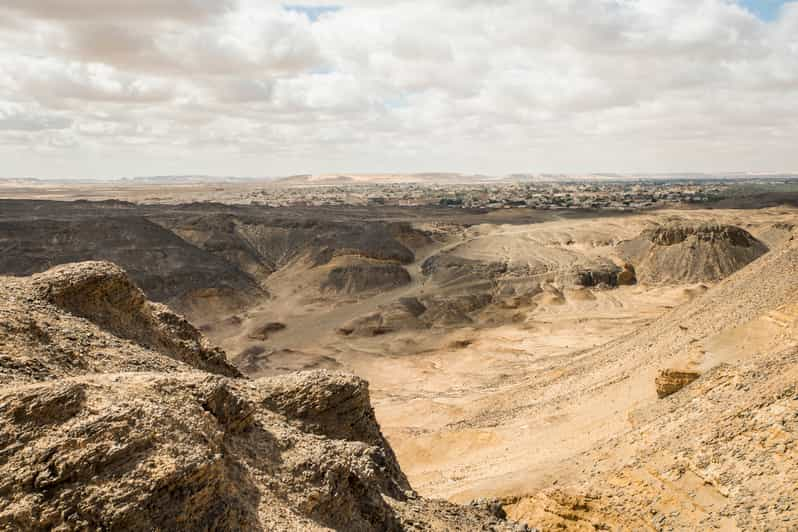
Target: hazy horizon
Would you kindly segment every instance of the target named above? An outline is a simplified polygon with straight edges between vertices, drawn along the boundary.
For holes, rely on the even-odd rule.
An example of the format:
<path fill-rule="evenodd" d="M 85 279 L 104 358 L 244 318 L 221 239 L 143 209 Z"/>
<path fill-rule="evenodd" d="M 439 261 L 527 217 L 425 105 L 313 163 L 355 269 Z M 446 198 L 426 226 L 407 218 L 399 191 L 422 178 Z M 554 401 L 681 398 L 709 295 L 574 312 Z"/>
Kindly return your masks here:
<path fill-rule="evenodd" d="M 0 150 L 5 178 L 80 179 L 168 175 L 265 176 L 457 172 L 498 176 L 516 173 L 589 174 L 732 173 L 794 173 L 798 167 L 798 124 L 798 2 L 763 0 L 607 0 L 554 2 L 437 0 L 422 3 L 352 0 L 333 2 L 260 2 L 253 0 L 118 0 L 7 0 L 0 8 Z"/>
<path fill-rule="evenodd" d="M 0 176 L 0 181 L 26 181 L 30 180 L 44 182 L 96 182 L 151 181 L 156 182 L 178 180 L 212 183 L 216 181 L 278 181 L 302 177 L 324 178 L 347 177 L 391 177 L 395 178 L 412 177 L 454 176 L 473 179 L 475 183 L 481 178 L 498 182 L 511 182 L 515 179 L 528 178 L 543 181 L 549 178 L 560 180 L 577 180 L 591 181 L 592 177 L 599 181 L 615 178 L 630 181 L 652 179 L 665 180 L 700 179 L 713 180 L 758 179 L 780 178 L 787 179 L 798 179 L 798 172 L 760 172 L 740 171 L 718 172 L 633 172 L 627 173 L 605 172 L 565 173 L 559 172 L 514 172 L 507 174 L 496 175 L 462 172 L 431 171 L 406 173 L 388 172 L 326 172 L 317 174 L 305 173 L 286 175 L 262 176 L 230 175 L 214 175 L 197 173 L 106 176 L 87 177 L 75 176 L 49 177 L 23 176 Z M 429 183 L 436 182 L 430 178 Z M 368 181 L 375 184 L 379 181 Z"/>

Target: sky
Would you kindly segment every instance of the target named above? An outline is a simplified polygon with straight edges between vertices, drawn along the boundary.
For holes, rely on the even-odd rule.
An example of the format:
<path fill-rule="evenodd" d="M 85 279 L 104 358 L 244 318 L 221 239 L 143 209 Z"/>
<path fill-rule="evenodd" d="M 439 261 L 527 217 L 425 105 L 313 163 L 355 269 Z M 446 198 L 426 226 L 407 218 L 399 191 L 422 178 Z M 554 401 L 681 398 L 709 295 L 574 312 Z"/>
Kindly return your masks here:
<path fill-rule="evenodd" d="M 402 173 L 444 171 L 504 175 L 508 173 L 795 172 L 798 167 L 798 1 L 744 0 L 352 0 L 288 3 L 252 0 L 2 0 L 0 14 L 0 177 L 97 178 L 161 175 L 278 176 L 311 173 Z"/>

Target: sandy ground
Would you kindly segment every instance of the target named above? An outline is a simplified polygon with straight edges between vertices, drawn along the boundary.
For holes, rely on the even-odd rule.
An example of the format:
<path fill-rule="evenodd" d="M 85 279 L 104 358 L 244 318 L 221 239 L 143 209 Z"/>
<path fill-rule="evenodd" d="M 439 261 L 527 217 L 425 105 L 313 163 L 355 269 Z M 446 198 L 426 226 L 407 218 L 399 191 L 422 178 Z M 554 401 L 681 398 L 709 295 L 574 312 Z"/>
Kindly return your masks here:
<path fill-rule="evenodd" d="M 216 326 L 209 334 L 232 354 L 252 345 L 245 332 L 260 324 L 275 321 L 288 325 L 264 343 L 290 370 L 305 367 L 333 367 L 355 372 L 369 380 L 377 416 L 413 486 L 424 495 L 464 502 L 480 496 L 516 495 L 577 480 L 588 465 L 586 451 L 633 427 L 629 414 L 656 400 L 652 368 L 635 373 L 623 357 L 611 361 L 595 359 L 602 349 L 706 291 L 706 285 L 621 287 L 616 289 L 565 289 L 561 296 L 540 295 L 535 306 L 518 309 L 512 322 L 401 332 L 373 338 L 342 337 L 334 331 L 349 320 L 404 296 L 433 293 L 438 289 L 422 276 L 418 267 L 425 258 L 445 251 L 476 260 L 502 260 L 515 264 L 567 265 L 577 256 L 603 256 L 620 240 L 633 237 L 652 222 L 676 217 L 738 224 L 767 240 L 774 223 L 796 218 L 791 208 L 759 211 L 665 211 L 641 216 L 595 220 L 562 220 L 530 225 L 478 225 L 417 253 L 418 259 L 409 269 L 413 280 L 408 286 L 360 298 L 331 298 L 312 290 L 318 273 L 306 267 L 279 272 L 268 280 L 273 300 L 242 315 L 242 323 Z M 704 356 L 683 362 L 706 369 L 745 344 L 725 336 L 712 351 L 726 353 L 716 360 Z M 767 336 L 768 327 L 739 333 L 749 342 L 762 342 Z"/>
<path fill-rule="evenodd" d="M 12 199 L 65 200 L 90 200 L 94 201 L 122 199 L 126 201 L 153 204 L 174 204 L 198 201 L 234 201 L 241 202 L 250 196 L 252 192 L 272 185 L 269 180 L 252 180 L 240 182 L 219 183 L 213 184 L 198 182 L 174 183 L 138 183 L 132 182 L 125 184 L 118 182 L 53 183 L 49 182 L 36 183 L 28 182 L 24 183 L 0 180 L 0 198 Z"/>
<path fill-rule="evenodd" d="M 406 266 L 411 282 L 395 289 L 359 294 L 328 293 L 319 288 L 336 261 L 316 268 L 303 256 L 269 276 L 262 284 L 272 297 L 232 316 L 206 302 L 197 306 L 191 318 L 238 363 L 250 359 L 269 362 L 268 369 L 251 369 L 253 377 L 319 367 L 349 371 L 368 379 L 377 418 L 411 483 L 422 495 L 464 502 L 480 497 L 520 497 L 515 515 L 537 511 L 523 506 L 541 489 L 582 483 L 600 463 L 619 465 L 632 454 L 632 444 L 618 444 L 663 408 L 652 383 L 660 367 L 680 367 L 704 372 L 749 359 L 753 353 L 776 353 L 797 338 L 798 306 L 794 302 L 794 272 L 785 270 L 777 275 L 765 270 L 736 281 L 732 288 L 701 283 L 587 289 L 555 284 L 515 308 L 489 307 L 475 314 L 473 323 L 399 331 L 374 337 L 344 336 L 336 332 L 345 324 L 409 296 L 466 295 L 481 289 L 479 279 L 440 285 L 422 273 L 424 260 L 444 254 L 470 261 L 497 262 L 529 273 L 523 283 L 586 261 L 618 260 L 615 246 L 655 224 L 676 220 L 728 224 L 743 227 L 775 251 L 788 239 L 798 218 L 798 208 L 776 207 L 740 210 L 663 210 L 634 215 L 586 217 L 524 210 L 500 210 L 482 215 L 447 211 L 445 220 L 427 221 L 424 209 L 393 214 L 422 228 L 433 227 L 441 233 L 428 246 L 415 250 L 416 261 Z M 222 184 L 215 191 L 204 185 L 127 187 L 123 200 L 159 203 L 235 199 L 247 195 L 250 185 Z M 11 191 L 23 198 L 100 199 L 121 197 L 117 188 L 90 187 L 91 194 L 67 186 L 45 185 Z M 693 491 L 709 505 L 718 494 L 687 476 L 679 493 Z M 267 337 L 257 338 L 252 333 L 270 324 L 282 324 L 269 330 Z M 709 293 L 713 309 L 694 308 Z M 629 441 L 645 448 L 647 434 Z M 660 458 L 666 466 L 670 459 L 665 453 Z"/>

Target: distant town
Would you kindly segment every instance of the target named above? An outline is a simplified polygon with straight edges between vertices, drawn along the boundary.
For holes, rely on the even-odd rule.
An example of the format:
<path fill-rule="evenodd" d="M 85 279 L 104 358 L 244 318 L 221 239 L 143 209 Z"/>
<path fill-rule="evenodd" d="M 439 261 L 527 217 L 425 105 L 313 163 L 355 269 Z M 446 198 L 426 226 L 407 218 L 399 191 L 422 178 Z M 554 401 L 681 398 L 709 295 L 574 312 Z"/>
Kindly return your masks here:
<path fill-rule="evenodd" d="M 576 177 L 515 175 L 501 178 L 455 174 L 373 175 L 330 175 L 319 176 L 294 176 L 286 178 L 253 178 L 194 176 L 160 176 L 125 179 L 83 180 L 0 179 L 0 197 L 64 200 L 77 199 L 104 200 L 122 198 L 135 203 L 175 204 L 187 201 L 261 205 L 265 207 L 323 207 L 346 206 L 377 207 L 431 207 L 451 209 L 513 209 L 637 211 L 698 205 L 708 206 L 726 199 L 737 205 L 744 199 L 749 207 L 760 207 L 757 198 L 767 193 L 770 204 L 798 202 L 798 175 L 746 176 L 742 177 L 706 176 L 631 177 L 599 176 Z"/>
<path fill-rule="evenodd" d="M 462 184 L 400 183 L 342 183 L 266 187 L 260 190 L 248 191 L 246 201 L 273 207 L 290 206 L 333 206 L 338 205 L 385 206 L 435 206 L 466 209 L 496 209 L 527 208 L 543 210 L 592 209 L 623 211 L 633 211 L 690 204 L 704 204 L 719 201 L 746 184 L 738 181 L 651 180 L 630 182 L 554 182 L 550 183 L 530 182 Z M 794 179 L 764 183 L 772 186 L 787 183 L 798 185 Z M 756 182 L 757 187 L 763 182 Z"/>

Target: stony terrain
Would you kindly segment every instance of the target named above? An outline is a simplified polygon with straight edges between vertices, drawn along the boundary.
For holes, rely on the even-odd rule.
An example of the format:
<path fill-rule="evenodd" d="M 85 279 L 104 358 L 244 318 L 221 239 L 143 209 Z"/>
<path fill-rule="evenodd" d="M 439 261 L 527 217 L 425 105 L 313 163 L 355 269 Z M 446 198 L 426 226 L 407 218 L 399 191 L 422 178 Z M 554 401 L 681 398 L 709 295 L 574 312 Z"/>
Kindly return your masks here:
<path fill-rule="evenodd" d="M 191 204 L 165 208 L 135 205 L 121 201 L 60 203 L 0 200 L 0 274 L 29 275 L 63 263 L 87 260 L 107 260 L 122 266 L 151 299 L 165 303 L 190 315 L 214 315 L 246 307 L 268 298 L 269 293 L 263 281 L 280 269 L 295 269 L 297 263 L 314 267 L 314 287 L 352 293 L 394 287 L 407 282 L 409 276 L 402 265 L 414 261 L 412 247 L 426 243 L 426 235 L 403 222 L 353 223 L 348 215 L 342 220 L 317 214 L 315 219 L 301 216 L 301 211 L 277 211 L 210 204 Z"/>
<path fill-rule="evenodd" d="M 137 213 L 126 212 L 126 206 L 118 207 L 112 204 L 105 207 L 117 215 L 100 218 L 91 215 L 90 208 L 83 213 L 75 212 L 67 216 L 54 209 L 49 210 L 46 216 L 25 218 L 37 211 L 29 208 L 22 217 L 4 205 L 0 211 L 0 273 L 8 275 L 30 275 L 60 264 L 84 260 L 108 260 L 123 266 L 152 299 L 180 307 L 201 299 L 216 300 L 230 309 L 267 296 L 252 279 L 237 268 L 211 254 L 189 244 L 175 234 Z"/>
<path fill-rule="evenodd" d="M 572 370 L 568 385 L 584 390 L 588 380 L 601 389 L 600 395 L 627 420 L 625 426 L 613 436 L 605 438 L 577 457 L 581 470 L 570 494 L 591 500 L 591 510 L 583 513 L 584 522 L 610 522 L 621 514 L 630 528 L 647 527 L 658 530 L 673 530 L 717 528 L 733 530 L 794 530 L 798 524 L 795 489 L 798 478 L 798 456 L 794 448 L 798 434 L 798 398 L 795 385 L 798 368 L 798 291 L 793 280 L 798 271 L 798 243 L 790 240 L 689 302 L 627 337 L 588 356 Z M 657 373 L 664 367 L 689 368 L 701 377 L 662 400 L 655 397 Z M 551 505 L 544 492 L 520 500 L 508 513 L 517 517 L 542 520 L 541 506 Z M 648 389 L 639 401 L 629 401 L 643 386 Z M 558 522 L 554 511 L 548 518 Z M 537 520 L 545 529 L 547 521 Z"/>
<path fill-rule="evenodd" d="M 109 263 L 68 264 L 29 278 L 0 278 L 0 498 L 0 528 L 7 530 L 152 529 L 257 530 L 525 530 L 504 520 L 500 506 L 462 506 L 420 498 L 411 488 L 376 421 L 365 380 L 339 373 L 315 372 L 255 380 L 246 379 L 182 317 L 146 300 L 121 269 Z"/>
<path fill-rule="evenodd" d="M 525 497 L 507 497 L 504 501 L 510 515 L 534 521 L 544 530 L 563 528 L 579 530 L 605 529 L 609 528 L 663 530 L 794 530 L 798 524 L 795 492 L 798 476 L 795 445 L 798 432 L 798 392 L 796 388 L 798 348 L 797 343 L 786 350 L 757 355 L 739 364 L 724 364 L 710 370 L 694 383 L 661 402 L 630 412 L 631 431 L 610 439 L 579 458 L 585 467 L 581 482 L 566 489 L 550 488 Z"/>
<path fill-rule="evenodd" d="M 17 224 L 2 245 L 5 273 L 43 271 L 50 257 L 98 258 L 85 233 L 50 244 L 59 223 L 42 233 L 34 230 L 43 217 L 70 224 L 76 219 L 140 219 L 180 241 L 180 248 L 246 282 L 243 289 L 215 291 L 213 278 L 197 274 L 203 266 L 167 249 L 167 262 L 178 270 L 159 270 L 149 254 L 119 253 L 135 240 L 107 240 L 107 258 L 120 257 L 134 281 L 182 272 L 180 298 L 161 297 L 156 282 L 141 285 L 146 294 L 188 315 L 208 337 L 228 351 L 233 368 L 184 319 L 141 296 L 126 298 L 122 272 L 99 264 L 60 268 L 28 279 L 9 279 L 3 350 L 17 349 L 11 338 L 26 338 L 27 354 L 0 359 L 5 388 L 64 379 L 119 379 L 118 402 L 161 401 L 150 385 L 168 374 L 183 419 L 195 419 L 186 405 L 210 405 L 196 367 L 219 374 L 230 393 L 259 409 L 267 432 L 305 443 L 309 433 L 381 449 L 377 491 L 403 526 L 465 527 L 461 508 L 397 495 L 390 486 L 405 486 L 405 477 L 419 494 L 467 504 L 481 516 L 506 514 L 541 529 L 794 530 L 795 404 L 790 391 L 796 348 L 798 248 L 793 240 L 798 210 L 781 206 L 764 209 L 681 209 L 617 214 L 507 210 L 331 207 L 279 209 L 217 204 L 137 205 L 120 202 L 88 203 L 0 202 L 0 223 Z M 311 391 L 363 389 L 360 381 L 339 372 L 366 378 L 379 438 L 370 421 L 343 433 L 325 397 L 339 397 L 344 409 L 358 412 L 363 399 Z M 307 526 L 347 527 L 306 512 L 312 504 L 294 494 L 285 465 L 269 462 L 269 473 L 257 473 Z M 221 485 L 242 472 L 239 456 L 259 454 L 241 443 L 242 455 L 225 446 Z M 86 304 L 83 293 L 108 295 L 113 305 Z M 312 460 L 293 447 L 280 460 Z M 365 517 L 365 529 L 385 526 L 382 517 Z M 272 515 L 258 505 L 257 510 L 234 509 L 242 515 Z M 108 282 L 93 282 L 95 269 L 106 270 Z M 446 523 L 432 508 L 454 515 Z M 372 515 L 387 516 L 383 504 Z"/>

